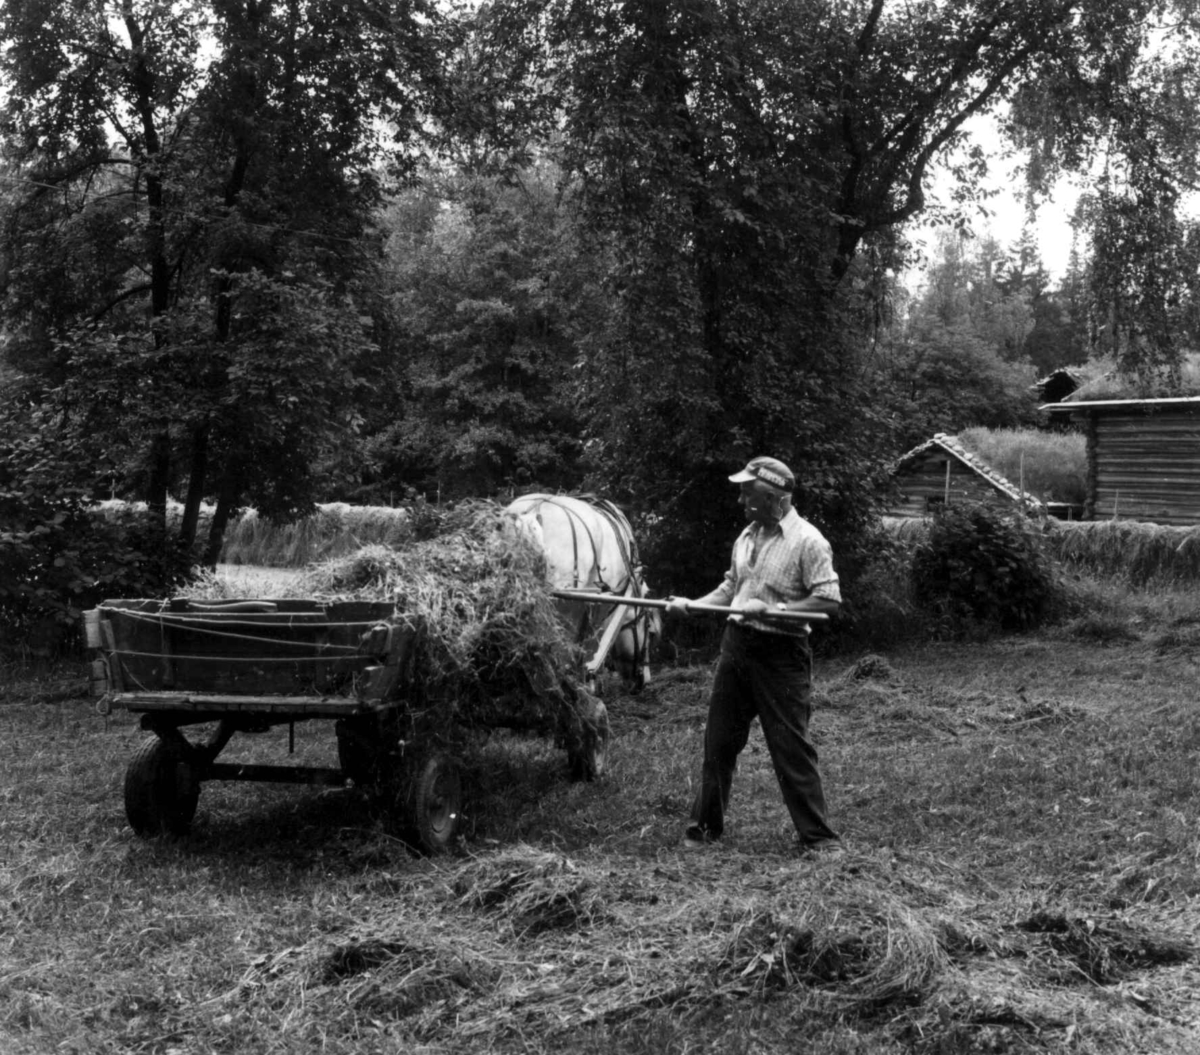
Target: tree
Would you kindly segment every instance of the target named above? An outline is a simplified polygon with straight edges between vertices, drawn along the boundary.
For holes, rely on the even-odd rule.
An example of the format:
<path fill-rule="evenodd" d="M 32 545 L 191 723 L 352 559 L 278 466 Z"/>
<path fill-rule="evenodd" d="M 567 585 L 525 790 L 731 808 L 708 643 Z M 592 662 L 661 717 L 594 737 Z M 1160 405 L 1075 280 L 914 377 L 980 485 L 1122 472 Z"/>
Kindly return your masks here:
<path fill-rule="evenodd" d="M 37 372 L 75 426 L 124 447 L 160 523 L 172 485 L 186 494 L 182 541 L 190 543 L 204 496 L 218 502 L 206 556 L 213 560 L 230 511 L 249 495 L 268 513 L 293 514 L 311 503 L 312 468 L 320 451 L 353 419 L 353 361 L 370 353 L 374 338 L 369 274 L 378 246 L 367 227 L 380 193 L 381 160 L 403 161 L 416 132 L 420 92 L 435 87 L 440 24 L 431 4 L 380 0 L 332 4 L 319 0 L 211 2 L 13 0 L 0 21 L 7 100 L 3 115 L 7 156 L 23 188 L 5 214 L 4 312 L 20 365 Z M 390 121 L 391 147 L 380 141 L 382 120 Z"/>
<path fill-rule="evenodd" d="M 1197 131 L 1197 60 L 1200 56 L 1196 11 L 1189 4 L 1129 4 L 1125 16 L 1134 20 L 1123 32 L 1111 24 L 1081 18 L 1082 47 L 1061 49 L 1045 57 L 1039 78 L 1024 81 L 1013 97 L 1011 128 L 1015 143 L 1029 151 L 1031 183 L 1042 187 L 1062 172 L 1083 173 L 1090 184 L 1076 213 L 1077 229 L 1087 233 L 1085 282 L 1077 273 L 1069 278 L 1070 296 L 1087 311 L 1089 353 L 1114 357 L 1121 372 L 1139 377 L 1177 374 L 1182 354 L 1196 342 L 1197 226 L 1183 215 L 1182 196 L 1197 185 L 1200 140 Z"/>
<path fill-rule="evenodd" d="M 421 186 L 403 192 L 382 214 L 378 225 L 386 233 L 384 278 L 393 319 L 385 345 L 389 365 L 379 379 L 380 391 L 390 395 L 368 412 L 352 454 L 358 465 L 341 464 L 339 496 L 379 502 L 410 489 L 429 498 L 455 499 L 535 486 L 553 491 L 575 487 L 580 480 L 581 420 L 576 380 L 582 335 L 602 328 L 610 306 L 601 286 L 604 256 L 585 252 L 579 245 L 569 198 L 558 193 L 556 168 L 543 162 L 530 164 L 504 178 L 436 169 L 426 170 Z"/>
<path fill-rule="evenodd" d="M 956 433 L 967 427 L 1012 428 L 1033 424 L 1037 415 L 1031 392 L 1034 374 L 1031 364 L 1008 362 L 965 323 L 949 326 L 929 317 L 912 320 L 904 330 L 886 336 L 876 373 L 880 396 L 894 423 L 893 455 L 899 454 L 939 432 Z"/>
<path fill-rule="evenodd" d="M 1030 215 L 1000 281 L 1000 286 L 1006 295 L 1023 294 L 1029 304 L 1032 325 L 1023 343 L 1023 350 L 1040 378 L 1058 368 L 1081 364 L 1087 360 L 1086 314 L 1077 295 L 1080 262 L 1077 246 L 1073 247 L 1068 271 L 1058 289 L 1054 287 L 1051 277 L 1043 265 L 1033 237 L 1033 219 Z"/>
<path fill-rule="evenodd" d="M 954 433 L 971 426 L 1001 428 L 1033 423 L 1036 415 L 1031 390 L 1035 372 L 1024 353 L 1026 341 L 1034 326 L 1030 287 L 1021 269 L 1019 250 L 1016 261 L 1010 258 L 993 238 L 971 239 L 949 229 L 939 234 L 934 257 L 925 273 L 926 285 L 913 296 L 906 310 L 883 328 L 875 345 L 871 374 L 878 399 L 894 424 L 893 454 L 899 454 L 938 431 Z"/>
<path fill-rule="evenodd" d="M 1116 188 L 1104 184 L 1082 204 L 1092 214 L 1093 252 L 1088 275 L 1089 349 L 1093 357 L 1110 357 L 1122 373 L 1144 382 L 1160 377 L 1178 379 L 1183 353 L 1200 347 L 1200 225 L 1177 216 L 1173 199 L 1155 179 L 1153 185 Z"/>
<path fill-rule="evenodd" d="M 1083 169 L 1098 143 L 1127 155 L 1170 139 L 1158 157 L 1186 156 L 1193 147 L 1181 124 L 1196 113 L 1196 84 L 1183 55 L 1168 81 L 1155 79 L 1168 65 L 1151 55 L 1163 32 L 1191 34 L 1190 6 L 1138 2 L 961 0 L 912 4 L 810 0 L 643 0 L 581 4 L 560 0 L 497 0 L 486 13 L 493 36 L 526 58 L 533 88 L 562 101 L 565 166 L 580 180 L 590 228 L 616 255 L 611 285 L 623 304 L 623 319 L 593 341 L 587 364 L 595 415 L 588 431 L 597 479 L 670 522 L 662 550 L 713 566 L 732 517 L 720 517 L 722 472 L 749 454 L 769 450 L 797 463 L 801 506 L 836 535 L 850 536 L 867 521 L 880 443 L 862 358 L 871 334 L 855 327 L 887 314 L 879 277 L 895 262 L 902 226 L 930 209 L 924 189 L 930 164 L 963 140 L 969 118 L 1009 107 L 1008 131 L 1036 155 L 1029 172 L 1034 185 L 1052 173 L 1050 140 L 1072 144 L 1058 164 Z M 987 158 L 977 148 L 957 170 L 958 190 L 933 218 L 962 221 L 976 197 Z M 1155 122 L 1171 111 L 1174 132 Z M 995 319 L 1014 336 L 1013 320 Z"/>

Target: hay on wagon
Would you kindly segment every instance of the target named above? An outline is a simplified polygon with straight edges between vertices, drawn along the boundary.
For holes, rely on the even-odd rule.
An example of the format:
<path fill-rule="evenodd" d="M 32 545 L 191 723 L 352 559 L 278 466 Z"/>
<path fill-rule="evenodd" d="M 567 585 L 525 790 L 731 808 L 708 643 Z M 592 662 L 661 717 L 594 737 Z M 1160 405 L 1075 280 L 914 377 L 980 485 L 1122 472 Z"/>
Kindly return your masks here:
<path fill-rule="evenodd" d="M 579 683 L 583 657 L 561 620 L 547 588 L 543 555 L 498 504 L 483 501 L 465 504 L 446 514 L 438 536 L 397 546 L 367 545 L 351 554 L 311 565 L 276 594 L 325 601 L 395 601 L 397 620 L 420 625 L 408 694 L 412 704 L 434 715 L 443 727 L 515 727 L 556 734 L 569 751 L 578 750 L 587 735 L 597 733 L 599 702 Z M 191 597 L 213 598 L 230 596 L 230 585 L 211 575 L 192 586 Z"/>

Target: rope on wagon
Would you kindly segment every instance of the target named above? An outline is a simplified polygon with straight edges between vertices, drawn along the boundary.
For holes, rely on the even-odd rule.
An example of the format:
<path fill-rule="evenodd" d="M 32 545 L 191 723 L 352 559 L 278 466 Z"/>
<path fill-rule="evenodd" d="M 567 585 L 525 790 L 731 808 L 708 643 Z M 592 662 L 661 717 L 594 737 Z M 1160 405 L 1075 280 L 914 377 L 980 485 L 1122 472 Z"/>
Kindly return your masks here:
<path fill-rule="evenodd" d="M 262 643 L 274 646 L 288 646 L 307 649 L 315 647 L 325 650 L 361 654 L 361 646 L 281 639 L 216 630 L 201 626 L 189 628 L 193 633 L 232 640 Z M 151 623 L 165 630 L 168 623 L 157 616 L 116 609 L 132 619 Z M 306 624 L 314 629 L 322 629 L 333 624 Z M 369 623 L 348 625 L 375 625 L 381 621 L 377 620 Z"/>
<path fill-rule="evenodd" d="M 357 660 L 371 663 L 375 658 L 368 654 L 360 653 L 356 655 L 334 659 L 319 655 L 282 657 L 278 656 L 252 657 L 166 653 L 159 653 L 116 649 L 110 652 L 109 656 L 120 657 L 134 657 L 170 660 L 177 662 L 187 662 L 206 661 L 228 663 L 312 663 L 347 662 Z"/>
<path fill-rule="evenodd" d="M 216 621 L 233 626 L 261 626 L 265 625 L 296 626 L 320 628 L 344 628 L 373 626 L 380 622 L 382 617 L 370 620 L 311 622 L 304 619 L 320 614 L 315 612 L 258 612 L 253 620 L 228 618 L 225 612 L 218 621 L 216 611 L 209 613 L 146 612 L 139 610 L 103 606 L 103 611 L 116 613 L 134 620 L 152 621 L 156 623 L 189 624 L 210 624 Z"/>

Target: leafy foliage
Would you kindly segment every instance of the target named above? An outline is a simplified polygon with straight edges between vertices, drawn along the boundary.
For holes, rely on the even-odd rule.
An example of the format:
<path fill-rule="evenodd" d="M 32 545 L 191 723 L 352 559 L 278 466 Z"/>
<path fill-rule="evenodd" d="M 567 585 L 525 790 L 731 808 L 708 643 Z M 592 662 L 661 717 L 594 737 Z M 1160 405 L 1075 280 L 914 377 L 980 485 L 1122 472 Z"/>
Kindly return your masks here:
<path fill-rule="evenodd" d="M 12 1 L 0 12 L 6 172 L 0 274 L 6 357 L 71 437 L 104 436 L 104 482 L 145 498 L 164 526 L 168 491 L 184 498 L 183 541 L 196 534 L 202 500 L 214 503 L 208 558 L 241 503 L 286 519 L 323 497 L 382 503 L 407 494 L 452 497 L 520 486 L 593 487 L 632 507 L 663 590 L 704 588 L 724 562 L 739 519 L 726 474 L 753 454 L 775 453 L 798 472 L 797 506 L 832 538 L 842 570 L 863 567 L 885 462 L 935 429 L 1023 424 L 1030 368 L 1080 361 L 1085 330 L 1127 369 L 1171 377 L 1196 331 L 1196 233 L 1179 219 L 1181 188 L 1196 181 L 1200 79 L 1194 9 L 1185 0 L 1046 0 L 1042 3 L 722 0 L 503 0 L 448 8 L 423 0 L 300 0 L 287 4 Z M 951 296 L 904 316 L 893 278 L 905 260 L 904 225 L 919 215 L 968 229 L 989 159 L 968 149 L 948 202 L 926 199 L 929 166 L 964 141 L 970 119 L 1000 113 L 1012 142 L 1026 154 L 1033 198 L 1061 171 L 1101 175 L 1077 219 L 1093 250 L 1054 294 L 1026 245 L 1010 260 L 988 249 L 945 274 Z"/>
<path fill-rule="evenodd" d="M 915 598 L 923 606 L 941 616 L 950 632 L 974 621 L 1010 629 L 1029 629 L 1048 617 L 1060 593 L 1054 569 L 1032 524 L 1019 514 L 969 502 L 945 506 L 934 517 L 927 536 L 913 553 L 911 572 Z"/>
<path fill-rule="evenodd" d="M 848 539 L 869 519 L 876 421 L 855 363 L 848 304 L 831 299 L 830 255 L 839 240 L 829 207 L 836 175 L 814 142 L 830 131 L 814 77 L 823 57 L 798 16 L 816 5 L 751 5 L 735 16 L 719 4 L 668 4 L 580 7 L 550 4 L 545 21 L 547 82 L 562 95 L 566 112 L 563 164 L 579 179 L 584 218 L 593 241 L 612 253 L 608 281 L 617 310 L 583 342 L 582 403 L 588 410 L 583 441 L 591 485 L 646 513 L 646 553 L 665 589 L 697 590 L 723 565 L 738 518 L 726 475 L 752 455 L 768 451 L 790 462 L 803 482 L 797 503 L 824 528 Z M 849 415 L 859 426 L 851 433 L 840 427 Z M 869 286 L 869 267 L 855 273 Z"/>
<path fill-rule="evenodd" d="M 1036 327 L 1027 289 L 1013 274 L 1012 263 L 993 238 L 972 242 L 948 231 L 938 239 L 937 256 L 926 270 L 926 283 L 880 332 L 871 363 L 876 390 L 894 422 L 894 451 L 902 452 L 940 432 L 956 433 L 967 427 L 1008 428 L 1034 423 L 1037 408 L 1030 389 L 1035 375 L 1025 353 L 1025 343 Z"/>
<path fill-rule="evenodd" d="M 620 314 L 586 345 L 587 453 L 595 484 L 654 514 L 654 559 L 662 558 L 674 586 L 692 585 L 703 567 L 716 567 L 734 522 L 722 497 L 725 470 L 753 454 L 771 452 L 791 462 L 802 482 L 798 505 L 834 537 L 835 549 L 853 548 L 868 522 L 881 453 L 903 447 L 887 434 L 889 424 L 904 428 L 910 407 L 878 415 L 862 355 L 885 310 L 883 277 L 897 262 L 899 227 L 927 208 L 924 186 L 931 161 L 960 141 L 968 120 L 1020 96 L 1011 124 L 1031 143 L 1029 128 L 1068 124 L 1037 104 L 1039 80 L 1053 70 L 1063 97 L 1071 95 L 1079 150 L 1105 139 L 1128 153 L 1147 143 L 1127 120 L 1119 137 L 1107 135 L 1132 105 L 1118 85 L 1133 69 L 1152 77 L 1148 5 L 1055 2 L 995 7 L 992 3 L 835 5 L 819 1 L 591 4 L 510 0 L 492 5 L 490 29 L 527 58 L 532 86 L 562 101 L 564 163 L 579 178 L 590 231 L 613 249 L 612 289 L 620 296 Z M 996 369 L 979 370 L 985 348 L 977 346 L 965 378 L 986 377 L 977 408 L 991 408 L 999 391 L 1014 391 L 1025 341 L 1032 330 L 1035 279 L 1004 291 L 994 273 L 990 285 L 1002 295 L 980 306 L 973 329 L 1000 361 Z M 960 194 L 934 216 L 966 226 L 987 160 L 976 150 L 957 171 Z M 942 319 L 943 332 L 931 341 L 949 375 L 964 332 Z M 1016 412 L 953 422 L 1013 426 L 1025 419 Z M 1190 86 L 1175 98 L 1195 110 Z"/>
<path fill-rule="evenodd" d="M 401 398 L 399 407 L 390 399 L 370 408 L 360 441 L 336 468 L 341 494 L 356 501 L 390 501 L 400 480 L 406 492 L 452 500 L 534 485 L 551 491 L 579 485 L 582 419 L 576 381 L 580 336 L 601 326 L 609 308 L 600 273 L 605 254 L 582 251 L 569 197 L 557 190 L 558 169 L 547 162 L 523 168 L 510 179 L 431 172 L 424 185 L 401 194 L 383 214 L 381 224 L 387 233 L 381 278 L 388 290 L 392 322 L 385 340 L 381 385 Z"/>
<path fill-rule="evenodd" d="M 54 655 L 76 643 L 81 612 L 106 597 L 160 595 L 188 575 L 190 554 L 175 539 L 159 537 L 160 528 L 133 514 L 103 516 L 94 511 L 91 485 L 94 472 L 92 445 L 38 410 L 26 415 L 0 407 L 0 640 L 5 650 L 20 646 L 37 655 Z"/>
<path fill-rule="evenodd" d="M 1064 171 L 1092 177 L 1092 188 L 1083 195 L 1075 220 L 1078 228 L 1089 234 L 1090 256 L 1085 293 L 1091 346 L 1101 353 L 1115 355 L 1123 372 L 1133 375 L 1171 370 L 1197 337 L 1197 229 L 1186 215 L 1185 192 L 1196 184 L 1200 154 L 1196 118 L 1200 83 L 1194 75 L 1200 55 L 1200 33 L 1193 4 L 1132 3 L 1075 5 L 1073 41 L 1065 38 L 1039 56 L 1039 76 L 1023 81 L 1014 94 L 1010 126 L 1014 144 L 1029 151 L 1030 186 L 1038 190 Z"/>
<path fill-rule="evenodd" d="M 139 0 L 114 7 L 16 0 L 0 20 L 4 76 L 10 88 L 3 118 L 16 188 L 5 214 L 4 307 L 16 362 L 62 399 L 124 452 L 120 467 L 164 522 L 168 490 L 186 496 L 182 535 L 190 541 L 203 497 L 216 497 L 210 558 L 233 508 L 251 496 L 260 509 L 292 514 L 311 505 L 315 456 L 354 423 L 348 367 L 375 345 L 369 221 L 389 159 L 396 174 L 410 159 L 380 142 L 379 122 L 389 120 L 399 149 L 416 140 L 417 100 L 437 79 L 434 58 L 442 44 L 440 16 L 426 3 L 187 4 Z"/>

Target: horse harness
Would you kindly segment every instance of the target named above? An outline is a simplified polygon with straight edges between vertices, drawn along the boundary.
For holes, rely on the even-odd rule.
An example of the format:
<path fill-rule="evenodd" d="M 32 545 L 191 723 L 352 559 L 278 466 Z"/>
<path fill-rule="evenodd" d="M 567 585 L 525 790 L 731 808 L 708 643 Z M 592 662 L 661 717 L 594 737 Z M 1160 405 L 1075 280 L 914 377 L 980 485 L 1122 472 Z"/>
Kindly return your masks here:
<path fill-rule="evenodd" d="M 590 547 L 597 578 L 596 583 L 603 592 L 624 594 L 633 586 L 640 592 L 641 582 L 637 574 L 639 564 L 636 541 L 630 524 L 622 511 L 609 501 L 590 494 L 569 496 L 585 503 L 610 524 L 618 543 L 626 575 L 617 587 L 607 583 L 600 574 L 601 556 L 600 546 L 590 526 L 572 509 L 552 496 L 542 499 L 542 504 L 552 504 L 563 512 L 570 526 L 573 551 L 573 588 L 589 588 L 593 584 L 580 582 L 580 554 L 581 532 Z M 640 658 L 649 640 L 649 621 L 644 612 L 633 609 L 631 615 L 618 627 L 618 633 L 629 629 L 633 638 L 633 655 Z M 579 629 L 578 640 L 581 644 L 589 631 L 590 613 L 585 618 Z"/>

